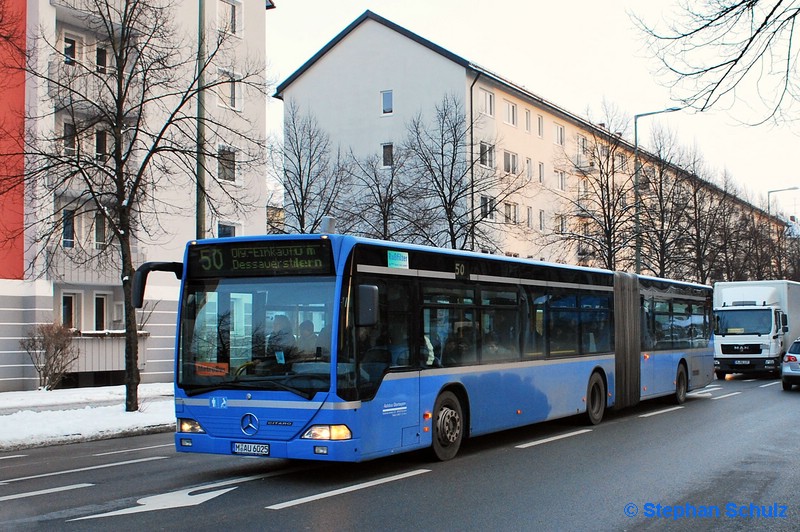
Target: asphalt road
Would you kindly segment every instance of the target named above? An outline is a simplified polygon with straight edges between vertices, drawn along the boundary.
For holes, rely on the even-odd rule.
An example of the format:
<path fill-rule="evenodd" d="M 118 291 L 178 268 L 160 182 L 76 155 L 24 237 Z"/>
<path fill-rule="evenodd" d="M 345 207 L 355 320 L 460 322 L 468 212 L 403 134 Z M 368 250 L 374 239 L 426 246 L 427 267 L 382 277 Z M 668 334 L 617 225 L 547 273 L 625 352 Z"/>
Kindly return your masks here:
<path fill-rule="evenodd" d="M 800 528 L 800 508 L 793 498 L 800 480 L 795 452 L 800 388 L 784 393 L 778 380 L 737 378 L 720 382 L 692 395 L 681 408 L 656 399 L 634 408 L 608 414 L 601 425 L 588 427 L 577 417 L 469 440 L 454 461 L 430 462 L 425 453 L 406 454 L 361 464 L 329 464 L 233 457 L 175 454 L 170 433 L 0 453 L 0 529 L 7 530 L 414 530 L 794 530 Z"/>

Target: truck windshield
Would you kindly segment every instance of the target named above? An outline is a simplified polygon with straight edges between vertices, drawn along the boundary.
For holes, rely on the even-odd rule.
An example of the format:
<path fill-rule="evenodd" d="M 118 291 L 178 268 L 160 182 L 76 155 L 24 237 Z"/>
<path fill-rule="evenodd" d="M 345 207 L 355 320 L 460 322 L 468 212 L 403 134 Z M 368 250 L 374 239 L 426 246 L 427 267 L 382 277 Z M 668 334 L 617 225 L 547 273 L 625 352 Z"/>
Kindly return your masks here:
<path fill-rule="evenodd" d="M 773 330 L 772 317 L 772 310 L 768 308 L 763 309 L 719 310 L 715 312 L 717 319 L 717 329 L 716 333 L 720 335 L 766 335 L 771 334 Z"/>
<path fill-rule="evenodd" d="M 221 388 L 233 388 L 289 391 L 309 399 L 317 392 L 330 390 L 330 333 L 334 284 L 333 277 L 282 277 L 187 280 L 183 295 L 176 383 L 190 395 Z"/>

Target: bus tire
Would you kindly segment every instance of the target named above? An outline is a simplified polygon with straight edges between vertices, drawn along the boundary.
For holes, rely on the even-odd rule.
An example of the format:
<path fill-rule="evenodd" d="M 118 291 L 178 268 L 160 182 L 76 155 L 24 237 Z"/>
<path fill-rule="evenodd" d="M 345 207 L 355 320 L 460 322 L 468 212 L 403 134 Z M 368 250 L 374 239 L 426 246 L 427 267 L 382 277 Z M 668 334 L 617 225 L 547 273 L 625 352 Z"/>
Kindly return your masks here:
<path fill-rule="evenodd" d="M 683 404 L 686 400 L 688 388 L 688 382 L 686 368 L 683 363 L 679 363 L 678 368 L 676 373 L 675 386 L 674 402 L 679 405 Z"/>
<path fill-rule="evenodd" d="M 586 402 L 586 418 L 588 423 L 592 425 L 597 425 L 602 421 L 606 405 L 606 392 L 605 385 L 602 378 L 598 372 L 594 372 L 591 376 L 587 385 Z"/>
<path fill-rule="evenodd" d="M 464 433 L 464 419 L 462 406 L 455 394 L 449 391 L 444 391 L 438 397 L 435 403 L 433 420 L 432 449 L 434 457 L 440 461 L 447 461 L 456 456 L 462 442 Z"/>

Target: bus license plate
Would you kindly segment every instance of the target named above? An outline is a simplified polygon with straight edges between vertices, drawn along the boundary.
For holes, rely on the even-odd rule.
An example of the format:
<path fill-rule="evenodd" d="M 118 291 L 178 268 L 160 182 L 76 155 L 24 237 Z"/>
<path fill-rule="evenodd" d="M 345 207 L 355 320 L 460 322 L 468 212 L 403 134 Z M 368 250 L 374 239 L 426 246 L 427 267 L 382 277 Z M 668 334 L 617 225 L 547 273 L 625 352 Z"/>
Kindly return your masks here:
<path fill-rule="evenodd" d="M 750 360 L 735 360 L 734 363 L 736 365 L 748 365 L 750 364 Z"/>
<path fill-rule="evenodd" d="M 243 454 L 264 456 L 268 456 L 270 452 L 270 448 L 269 444 L 260 444 L 248 443 L 234 442 L 233 447 L 233 454 Z"/>

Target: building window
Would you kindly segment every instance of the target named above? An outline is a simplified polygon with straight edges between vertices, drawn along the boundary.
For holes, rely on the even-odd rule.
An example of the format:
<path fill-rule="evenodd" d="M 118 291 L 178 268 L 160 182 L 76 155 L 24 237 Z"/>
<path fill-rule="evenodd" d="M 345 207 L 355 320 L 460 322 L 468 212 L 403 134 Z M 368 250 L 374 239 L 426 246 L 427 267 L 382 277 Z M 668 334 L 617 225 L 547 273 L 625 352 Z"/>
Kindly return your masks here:
<path fill-rule="evenodd" d="M 554 124 L 554 136 L 555 134 L 554 142 L 561 146 L 565 145 L 565 127 L 559 124 Z"/>
<path fill-rule="evenodd" d="M 484 219 L 494 220 L 495 216 L 494 212 L 495 210 L 495 199 L 488 196 L 482 195 L 480 199 L 481 213 L 481 218 Z"/>
<path fill-rule="evenodd" d="M 243 19 L 241 15 L 242 3 L 237 0 L 220 0 L 218 4 L 218 22 L 219 30 L 235 35 L 241 34 L 242 30 L 242 25 Z"/>
<path fill-rule="evenodd" d="M 98 212 L 95 214 L 94 227 L 94 249 L 101 250 L 106 248 L 107 244 L 106 217 L 102 213 Z"/>
<path fill-rule="evenodd" d="M 505 122 L 515 127 L 517 126 L 517 106 L 513 103 L 505 100 Z"/>
<path fill-rule="evenodd" d="M 387 143 L 382 145 L 382 167 L 389 167 L 393 166 L 393 143 Z"/>
<path fill-rule="evenodd" d="M 482 99 L 482 107 L 481 112 L 486 115 L 493 117 L 494 115 L 494 94 L 489 91 L 481 89 Z"/>
<path fill-rule="evenodd" d="M 236 229 L 235 225 L 222 223 L 218 223 L 217 230 L 217 237 L 222 238 L 232 237 L 236 236 Z"/>
<path fill-rule="evenodd" d="M 540 209 L 539 212 L 539 230 L 544 232 L 545 228 L 545 211 Z"/>
<path fill-rule="evenodd" d="M 218 97 L 219 105 L 235 110 L 241 110 L 242 105 L 241 82 L 238 75 L 228 71 L 220 70 L 218 72 L 220 79 L 218 89 Z"/>
<path fill-rule="evenodd" d="M 526 158 L 526 176 L 528 180 L 532 180 L 533 176 L 533 169 L 532 162 L 531 158 Z"/>
<path fill-rule="evenodd" d="M 527 207 L 526 220 L 526 224 L 527 228 L 532 229 L 533 229 L 533 208 L 531 207 Z"/>
<path fill-rule="evenodd" d="M 79 329 L 80 327 L 80 295 L 76 293 L 62 293 L 61 310 L 61 324 L 68 328 Z"/>
<path fill-rule="evenodd" d="M 96 66 L 96 70 L 98 73 L 105 74 L 107 71 L 107 49 L 99 45 L 96 49 L 96 57 L 95 62 Z"/>
<path fill-rule="evenodd" d="M 541 115 L 537 115 L 537 133 L 538 137 L 543 138 L 544 134 L 544 117 Z"/>
<path fill-rule="evenodd" d="M 68 65 L 74 65 L 76 61 L 77 57 L 77 40 L 73 37 L 68 37 L 64 36 L 64 63 Z"/>
<path fill-rule="evenodd" d="M 526 133 L 530 133 L 531 131 L 531 113 L 529 109 L 525 109 L 525 129 Z"/>
<path fill-rule="evenodd" d="M 559 225 L 558 225 L 560 234 L 563 234 L 567 232 L 567 225 L 566 218 L 564 215 L 560 215 L 562 216 L 559 216 Z"/>
<path fill-rule="evenodd" d="M 386 91 L 381 91 L 381 98 L 382 114 L 393 114 L 393 91 L 390 90 Z"/>
<path fill-rule="evenodd" d="M 563 171 L 557 170 L 556 173 L 556 177 L 558 185 L 559 190 L 564 191 L 566 191 L 566 173 Z"/>
<path fill-rule="evenodd" d="M 222 181 L 235 182 L 236 178 L 236 150 L 230 147 L 220 147 L 218 150 L 218 179 Z"/>
<path fill-rule="evenodd" d="M 101 162 L 105 162 L 108 158 L 107 141 L 108 135 L 106 131 L 102 130 L 95 130 L 95 157 L 96 161 Z"/>
<path fill-rule="evenodd" d="M 73 248 L 75 244 L 75 210 L 71 209 L 64 209 L 62 212 L 62 242 L 64 248 Z"/>
<path fill-rule="evenodd" d="M 517 174 L 517 154 L 512 152 L 504 151 L 504 172 L 513 174 Z"/>
<path fill-rule="evenodd" d="M 490 168 L 494 168 L 495 164 L 494 155 L 494 146 L 484 142 L 480 142 L 480 164 L 485 167 Z"/>
<path fill-rule="evenodd" d="M 539 183 L 544 183 L 545 167 L 544 163 L 539 161 L 538 166 L 538 177 Z"/>
<path fill-rule="evenodd" d="M 518 223 L 518 204 L 506 202 L 504 205 L 505 223 L 510 224 L 514 224 Z"/>
<path fill-rule="evenodd" d="M 618 153 L 615 158 L 616 164 L 616 172 L 623 172 L 627 170 L 627 160 L 624 154 Z"/>
<path fill-rule="evenodd" d="M 71 123 L 64 123 L 63 128 L 64 134 L 63 138 L 64 154 L 68 156 L 75 156 L 77 152 L 77 134 L 75 125 Z"/>
<path fill-rule="evenodd" d="M 589 156 L 588 139 L 582 135 L 577 135 L 577 146 L 576 161 L 578 166 L 582 167 L 586 165 L 589 160 Z"/>
<path fill-rule="evenodd" d="M 97 331 L 102 331 L 107 329 L 107 296 L 103 294 L 96 294 L 94 298 L 94 329 Z"/>

